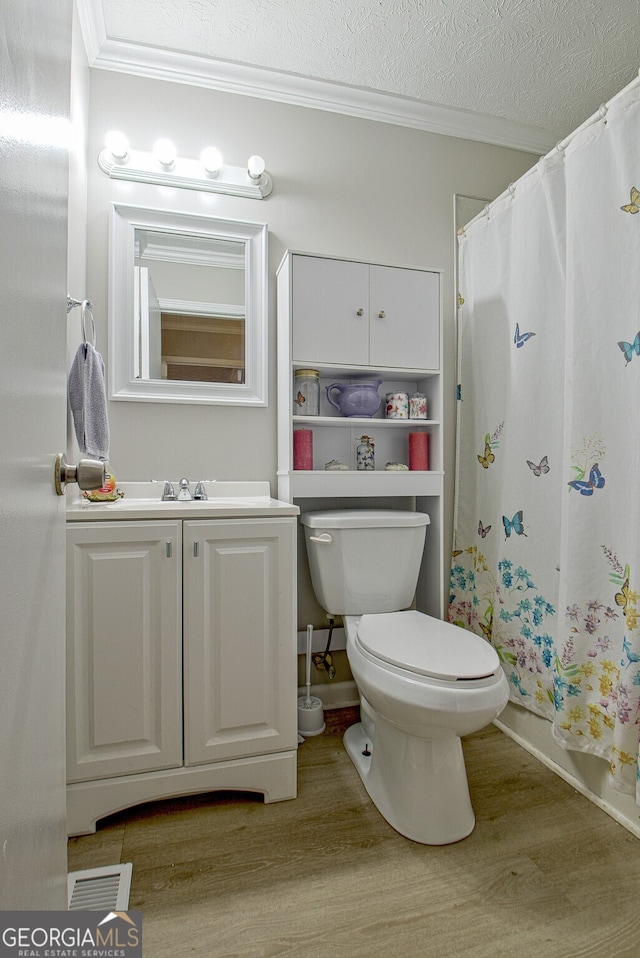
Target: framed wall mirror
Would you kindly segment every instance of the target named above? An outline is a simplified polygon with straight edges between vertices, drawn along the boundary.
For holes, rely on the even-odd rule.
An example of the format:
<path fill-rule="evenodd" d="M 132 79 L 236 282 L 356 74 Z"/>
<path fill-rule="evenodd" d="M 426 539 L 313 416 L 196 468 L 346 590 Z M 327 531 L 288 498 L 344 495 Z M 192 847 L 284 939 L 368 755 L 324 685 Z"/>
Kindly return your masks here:
<path fill-rule="evenodd" d="M 111 399 L 182 403 L 212 403 L 265 406 L 267 402 L 267 225 L 116 204 L 111 209 L 109 288 L 109 387 Z"/>

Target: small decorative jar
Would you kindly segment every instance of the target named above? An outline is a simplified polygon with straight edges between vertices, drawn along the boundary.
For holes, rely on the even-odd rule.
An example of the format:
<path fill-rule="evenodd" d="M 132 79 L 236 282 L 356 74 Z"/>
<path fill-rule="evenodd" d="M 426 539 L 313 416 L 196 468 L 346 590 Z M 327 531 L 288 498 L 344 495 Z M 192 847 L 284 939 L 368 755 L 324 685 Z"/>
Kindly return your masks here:
<path fill-rule="evenodd" d="M 319 416 L 319 373 L 317 369 L 297 369 L 294 376 L 293 401 L 293 414 L 300 416 Z"/>
<path fill-rule="evenodd" d="M 426 420 L 427 418 L 427 400 L 425 395 L 419 392 L 415 392 L 410 398 L 409 403 L 409 418 L 413 420 L 421 419 Z"/>
<path fill-rule="evenodd" d="M 363 435 L 357 440 L 356 455 L 356 464 L 357 470 L 364 471 L 373 471 L 375 468 L 374 440 L 369 436 Z"/>
<path fill-rule="evenodd" d="M 407 392 L 386 393 L 385 415 L 387 419 L 401 419 L 405 420 L 409 418 L 409 398 Z"/>

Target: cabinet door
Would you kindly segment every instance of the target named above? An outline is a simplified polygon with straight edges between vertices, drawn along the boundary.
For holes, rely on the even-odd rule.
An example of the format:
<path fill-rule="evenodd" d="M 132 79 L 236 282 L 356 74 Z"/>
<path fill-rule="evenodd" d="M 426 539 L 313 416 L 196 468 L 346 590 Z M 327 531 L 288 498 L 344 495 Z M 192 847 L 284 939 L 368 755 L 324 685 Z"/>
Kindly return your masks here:
<path fill-rule="evenodd" d="M 182 765 L 181 706 L 181 528 L 178 522 L 100 522 L 69 524 L 67 552 L 67 778 L 73 782 Z"/>
<path fill-rule="evenodd" d="M 192 765 L 297 748 L 297 659 L 294 596 L 295 519 L 291 519 L 188 521 L 184 522 L 184 546 L 185 764 Z"/>
<path fill-rule="evenodd" d="M 369 326 L 368 319 L 369 285 L 369 266 L 365 264 L 296 255 L 293 259 L 292 302 L 293 327 L 292 334 L 292 360 L 319 363 L 342 363 L 348 365 L 366 365 L 369 361 Z"/>
<path fill-rule="evenodd" d="M 439 274 L 411 269 L 379 266 L 371 266 L 370 281 L 370 364 L 375 367 L 384 366 L 403 368 L 438 369 L 440 362 L 439 322 L 440 318 L 439 301 Z"/>

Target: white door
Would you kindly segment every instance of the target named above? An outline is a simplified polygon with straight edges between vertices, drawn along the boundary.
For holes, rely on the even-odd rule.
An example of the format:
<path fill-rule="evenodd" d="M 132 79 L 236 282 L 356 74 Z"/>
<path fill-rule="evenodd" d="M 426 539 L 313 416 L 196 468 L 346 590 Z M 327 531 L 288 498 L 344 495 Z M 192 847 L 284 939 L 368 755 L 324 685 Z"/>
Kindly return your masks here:
<path fill-rule="evenodd" d="M 182 765 L 182 524 L 178 521 L 135 521 L 113 522 L 95 521 L 70 524 L 67 534 L 67 781 L 76 782 Z"/>
<path fill-rule="evenodd" d="M 439 274 L 411 269 L 379 266 L 372 266 L 370 276 L 370 361 L 372 366 L 388 366 L 402 368 L 438 369 L 440 358 L 439 327 Z"/>
<path fill-rule="evenodd" d="M 162 330 L 161 309 L 149 269 L 145 267 L 136 267 L 134 277 L 135 309 L 139 324 L 139 334 L 134 343 L 134 371 L 144 380 L 165 378 L 162 372 Z"/>
<path fill-rule="evenodd" d="M 3 69 L 0 73 L 0 151 L 2 155 L 2 188 L 0 192 L 0 299 L 2 316 L 0 354 L 0 537 L 0 802 L 0 909 L 58 909 L 66 907 L 66 869 L 64 683 L 65 640 L 64 579 L 65 530 L 64 499 L 56 496 L 53 483 L 55 454 L 66 448 L 66 268 L 68 184 L 68 138 L 72 0 L 4 0 L 0 6 L 0 33 L 3 39 Z"/>
<path fill-rule="evenodd" d="M 183 530 L 184 568 L 184 637 L 185 765 L 194 765 L 296 748 L 297 739 L 297 697 L 294 610 L 291 585 L 295 577 L 295 519 L 256 519 L 184 521 Z"/>
<path fill-rule="evenodd" d="M 356 365 L 366 365 L 369 361 L 369 266 L 361 263 L 295 255 L 293 259 L 292 286 L 292 352 L 294 361 Z"/>

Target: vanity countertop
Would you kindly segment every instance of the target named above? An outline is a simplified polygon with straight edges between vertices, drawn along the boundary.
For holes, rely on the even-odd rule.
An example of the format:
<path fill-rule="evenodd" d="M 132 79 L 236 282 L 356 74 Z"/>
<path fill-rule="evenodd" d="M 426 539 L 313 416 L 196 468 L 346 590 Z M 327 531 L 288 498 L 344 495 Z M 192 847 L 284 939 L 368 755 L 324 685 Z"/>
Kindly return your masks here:
<path fill-rule="evenodd" d="M 205 481 L 204 485 L 208 496 L 208 500 L 174 501 L 161 501 L 164 481 L 144 482 L 118 482 L 116 487 L 125 494 L 114 502 L 91 502 L 83 497 L 77 486 L 68 492 L 67 507 L 67 521 L 170 519 L 203 519 L 295 516 L 299 514 L 299 508 L 293 504 L 271 498 L 269 482 L 263 481 Z M 180 483 L 174 479 L 174 485 L 177 491 Z M 195 483 L 191 483 L 192 491 Z"/>

